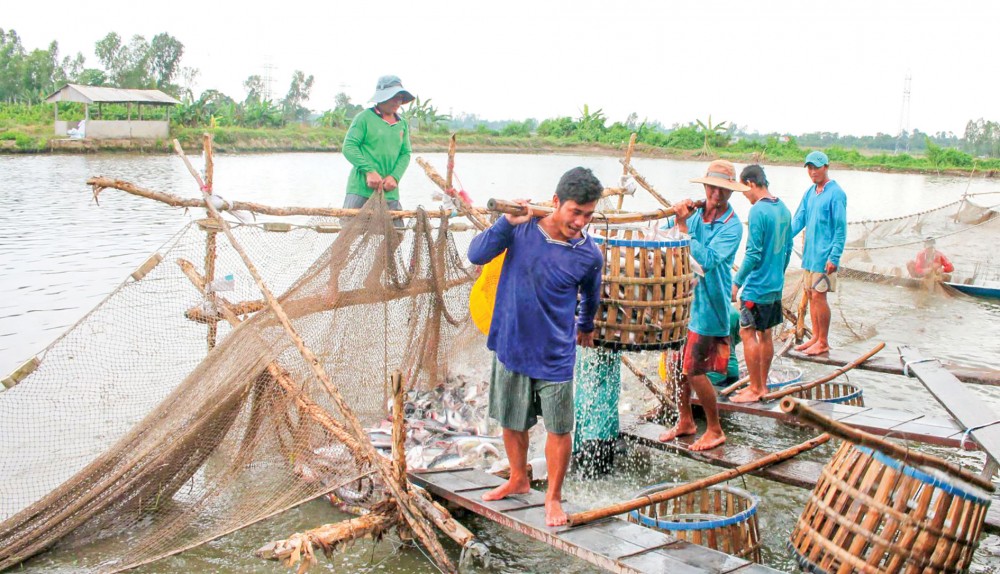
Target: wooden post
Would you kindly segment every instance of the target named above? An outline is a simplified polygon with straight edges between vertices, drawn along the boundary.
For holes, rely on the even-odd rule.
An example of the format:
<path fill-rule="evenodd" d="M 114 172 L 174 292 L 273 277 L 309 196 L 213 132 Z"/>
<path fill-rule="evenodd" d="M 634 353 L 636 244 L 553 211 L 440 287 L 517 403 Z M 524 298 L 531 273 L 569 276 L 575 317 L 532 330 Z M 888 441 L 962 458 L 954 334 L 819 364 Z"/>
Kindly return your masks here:
<path fill-rule="evenodd" d="M 395 467 L 397 482 L 401 489 L 406 489 L 408 485 L 406 474 L 407 470 L 405 449 L 406 429 L 404 406 L 404 388 L 402 374 L 398 369 L 391 374 L 391 384 L 393 396 L 392 431 L 392 454 Z"/>
<path fill-rule="evenodd" d="M 206 286 L 215 280 L 215 266 L 217 255 L 217 232 L 210 228 L 206 228 L 205 275 Z M 203 133 L 203 147 L 205 155 L 206 168 L 205 185 L 211 194 L 214 167 L 212 155 L 212 135 L 208 133 Z M 217 339 L 217 321 L 208 323 L 207 344 L 210 352 L 214 347 Z M 219 298 L 213 294 L 209 295 L 214 305 L 219 305 Z"/>
<path fill-rule="evenodd" d="M 996 489 L 991 480 L 973 473 L 937 457 L 898 445 L 866 432 L 848 426 L 824 416 L 797 400 L 786 396 L 780 403 L 780 407 L 784 412 L 795 415 L 805 422 L 843 440 L 873 449 L 907 464 L 924 466 L 940 470 L 992 493 Z"/>
<path fill-rule="evenodd" d="M 628 171 L 636 140 L 637 134 L 633 132 L 630 137 L 623 164 L 623 176 L 628 175 Z M 618 199 L 617 210 L 620 211 L 623 209 L 624 194 L 620 194 Z"/>
<path fill-rule="evenodd" d="M 777 399 L 799 392 L 810 389 L 821 384 L 828 382 L 863 363 L 886 347 L 884 342 L 880 342 L 873 348 L 850 363 L 840 368 L 825 376 L 810 382 L 786 386 L 780 389 L 766 394 L 761 397 L 761 401 L 769 401 Z"/>
<path fill-rule="evenodd" d="M 377 453 L 360 421 L 337 387 L 333 383 L 318 357 L 308 348 L 290 321 L 281 304 L 267 286 L 250 258 L 232 233 L 227 221 L 221 217 L 208 199 L 208 194 L 202 190 L 205 205 L 219 222 L 231 245 L 240 256 L 289 338 L 296 347 L 305 362 L 330 396 L 347 423 L 347 428 L 352 431 L 371 462 L 378 470 L 387 488 L 395 499 L 404 518 L 417 537 L 425 546 L 440 569 L 454 574 L 458 571 L 445 553 L 430 526 L 412 499 L 412 493 L 400 488 L 395 479 L 392 464 Z M 175 150 L 199 185 L 200 189 L 204 190 L 204 183 L 185 155 L 179 142 L 176 138 L 173 142 Z"/>
<path fill-rule="evenodd" d="M 625 168 L 630 175 L 634 178 L 636 182 L 654 197 L 663 207 L 668 208 L 672 207 L 672 204 L 656 191 L 651 184 L 650 184 L 637 172 L 633 166 L 629 165 L 625 165 Z"/>
<path fill-rule="evenodd" d="M 830 435 L 825 433 L 786 450 L 771 454 L 756 460 L 702 479 L 643 497 L 601 508 L 576 513 L 569 515 L 568 522 L 572 527 L 580 526 L 600 519 L 622 514 L 650 505 L 682 496 L 766 467 L 791 458 L 825 443 L 830 439 Z"/>
<path fill-rule="evenodd" d="M 622 354 L 621 359 L 622 364 L 627 367 L 664 407 L 672 409 L 677 409 L 673 400 L 664 390 L 659 388 L 641 369 L 624 354 Z"/>
<path fill-rule="evenodd" d="M 805 315 L 808 309 L 809 299 L 808 290 L 803 289 L 802 297 L 801 298 L 798 309 L 798 314 L 795 333 L 795 339 L 800 342 L 804 337 L 806 328 L 805 325 Z"/>
<path fill-rule="evenodd" d="M 455 157 L 457 146 L 456 134 L 452 134 L 449 141 L 448 158 L 446 172 L 445 186 L 448 190 L 453 189 L 453 178 Z"/>
<path fill-rule="evenodd" d="M 437 185 L 442 191 L 455 199 L 459 212 L 468 218 L 478 229 L 483 230 L 489 227 L 488 223 L 478 215 L 471 204 L 467 204 L 449 185 L 448 181 L 441 177 L 439 173 L 423 158 L 417 157 L 416 162 L 425 172 L 429 179 Z"/>

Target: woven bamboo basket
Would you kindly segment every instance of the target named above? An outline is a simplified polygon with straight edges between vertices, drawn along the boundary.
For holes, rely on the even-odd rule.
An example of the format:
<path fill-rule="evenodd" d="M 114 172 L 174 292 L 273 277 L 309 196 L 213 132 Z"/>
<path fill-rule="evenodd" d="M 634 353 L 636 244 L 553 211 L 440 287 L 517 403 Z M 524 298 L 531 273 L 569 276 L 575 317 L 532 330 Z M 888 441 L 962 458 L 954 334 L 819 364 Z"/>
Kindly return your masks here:
<path fill-rule="evenodd" d="M 855 406 L 864 406 L 863 390 L 859 387 L 850 383 L 836 382 L 828 382 L 816 386 L 793 394 L 795 398 Z"/>
<path fill-rule="evenodd" d="M 629 521 L 665 532 L 678 538 L 748 560 L 759 563 L 761 543 L 757 518 L 758 498 L 745 490 L 726 485 L 715 485 L 670 500 L 650 505 L 629 513 Z M 637 494 L 636 499 L 673 487 L 677 484 L 665 483 L 648 488 Z"/>
<path fill-rule="evenodd" d="M 639 228 L 620 226 L 591 226 L 592 236 L 604 255 L 604 270 L 601 300 L 595 323 L 596 327 L 595 344 L 611 349 L 633 351 L 679 348 L 686 338 L 693 297 L 693 273 L 690 261 L 689 240 L 645 240 Z"/>
<path fill-rule="evenodd" d="M 942 472 L 911 466 L 868 448 L 845 442 L 826 466 L 792 533 L 789 544 L 803 569 L 817 573 L 960 573 L 968 568 L 987 513 L 990 497 L 980 490 Z"/>
<path fill-rule="evenodd" d="M 801 383 L 803 373 L 802 369 L 794 366 L 772 366 L 768 374 L 766 386 L 768 391 L 775 391 L 789 385 Z M 739 375 L 741 379 L 747 378 L 748 374 L 745 368 L 741 368 Z"/>

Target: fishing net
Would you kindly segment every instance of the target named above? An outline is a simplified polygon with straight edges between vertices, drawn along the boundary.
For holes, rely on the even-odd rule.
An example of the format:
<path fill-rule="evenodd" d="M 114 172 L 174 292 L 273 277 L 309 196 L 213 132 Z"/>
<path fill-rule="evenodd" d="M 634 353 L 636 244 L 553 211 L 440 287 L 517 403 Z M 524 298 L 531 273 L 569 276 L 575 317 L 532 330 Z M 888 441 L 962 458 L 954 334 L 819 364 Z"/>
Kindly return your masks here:
<path fill-rule="evenodd" d="M 998 198 L 993 194 L 979 194 L 969 196 L 940 207 L 914 214 L 888 219 L 852 222 L 848 226 L 847 241 L 841 263 L 842 275 L 867 280 L 907 283 L 911 277 L 906 264 L 914 259 L 924 248 L 925 239 L 935 239 L 935 249 L 945 255 L 955 266 L 950 281 L 962 284 L 983 284 L 989 282 L 1000 282 L 1000 257 L 985 246 L 991 245 L 1000 227 L 996 201 L 989 205 L 988 200 Z"/>
<path fill-rule="evenodd" d="M 190 224 L 163 249 L 162 261 L 140 279 L 127 281 L 41 354 L 39 367 L 0 398 L 0 569 L 8 568 L 55 544 L 71 549 L 89 544 L 72 571 L 117 571 L 173 554 L 253 523 L 373 473 L 334 403 L 260 294 L 235 250 L 214 228 Z M 434 388 L 447 379 L 451 360 L 462 345 L 483 343 L 469 334 L 468 295 L 473 276 L 447 226 L 435 226 L 422 211 L 405 233 L 394 230 L 383 201 L 372 201 L 337 234 L 329 225 L 288 226 L 244 225 L 233 230 L 295 327 L 365 427 L 386 417 L 388 378 L 398 369 L 411 389 Z M 211 294 L 198 291 L 202 265 L 215 269 Z M 226 305 L 244 320 L 232 328 L 219 311 Z M 205 255 L 218 234 L 214 259 Z M 180 260 L 193 263 L 185 276 Z M 205 337 L 218 340 L 210 350 Z"/>

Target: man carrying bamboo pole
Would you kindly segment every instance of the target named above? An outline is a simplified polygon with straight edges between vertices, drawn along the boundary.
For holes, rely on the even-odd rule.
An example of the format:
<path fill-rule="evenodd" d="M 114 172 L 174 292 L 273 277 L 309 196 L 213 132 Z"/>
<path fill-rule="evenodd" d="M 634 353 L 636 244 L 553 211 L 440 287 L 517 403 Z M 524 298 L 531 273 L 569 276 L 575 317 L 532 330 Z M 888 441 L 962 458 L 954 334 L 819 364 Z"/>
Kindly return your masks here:
<path fill-rule="evenodd" d="M 731 269 L 743 233 L 741 223 L 728 201 L 733 191 L 744 191 L 748 188 L 736 180 L 735 168 L 730 161 L 716 160 L 709 164 L 706 175 L 690 181 L 703 184 L 706 196 L 705 208 L 695 209 L 693 200 L 687 199 L 675 204 L 677 228 L 690 235 L 691 255 L 705 273 L 695 286 L 688 336 L 683 353 L 679 389 L 678 420 L 674 427 L 660 435 L 659 440 L 664 442 L 697 432 L 690 401 L 692 389 L 697 393 L 707 418 L 706 432 L 688 448 L 697 451 L 714 448 L 726 442 L 717 411 L 715 390 L 705 374 L 710 371 L 724 372 L 727 368 L 730 352 L 729 339 L 732 278 Z"/>
<path fill-rule="evenodd" d="M 740 181 L 749 187 L 743 194 L 752 204 L 749 214 L 748 235 L 744 259 L 733 284 L 733 296 L 740 301 L 740 331 L 750 381 L 749 386 L 731 397 L 730 401 L 738 403 L 757 402 L 767 391 L 766 383 L 774 353 L 771 329 L 783 321 L 782 300 L 784 277 L 792 252 L 791 213 L 781 200 L 771 195 L 765 174 L 760 165 L 750 165 L 741 172 Z"/>
<path fill-rule="evenodd" d="M 846 209 L 846 194 L 836 181 L 829 179 L 829 158 L 821 150 L 808 153 L 804 163 L 813 184 L 805 193 L 792 220 L 792 237 L 805 230 L 805 244 L 802 257 L 803 285 L 808 296 L 813 337 L 794 348 L 807 355 L 818 355 L 829 351 L 828 337 L 831 315 L 826 293 L 836 291 L 836 274 L 846 241 L 847 224 Z"/>
<path fill-rule="evenodd" d="M 567 517 L 561 505 L 561 489 L 571 455 L 571 432 L 574 426 L 573 373 L 577 345 L 592 347 L 600 292 L 603 257 L 591 238 L 582 229 L 590 223 L 604 188 L 588 168 L 577 167 L 566 172 L 558 183 L 553 201 L 554 211 L 543 218 L 506 215 L 473 239 L 468 253 L 471 263 L 484 265 L 507 250 L 498 284 L 487 344 L 495 353 L 490 387 L 489 414 L 503 426 L 503 439 L 511 470 L 509 481 L 483 495 L 483 500 L 497 500 L 531 490 L 527 473 L 528 431 L 542 414 L 547 432 L 545 451 L 549 484 L 545 503 L 546 521 L 549 526 L 565 525 Z"/>

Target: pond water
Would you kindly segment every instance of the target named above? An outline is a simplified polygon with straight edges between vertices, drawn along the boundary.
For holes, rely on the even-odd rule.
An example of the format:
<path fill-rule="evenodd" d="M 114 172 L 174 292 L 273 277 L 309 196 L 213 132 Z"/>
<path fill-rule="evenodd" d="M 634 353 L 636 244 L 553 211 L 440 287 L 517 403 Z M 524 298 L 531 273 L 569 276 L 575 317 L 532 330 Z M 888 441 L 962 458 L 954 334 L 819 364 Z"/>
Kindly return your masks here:
<path fill-rule="evenodd" d="M 127 180 L 146 188 L 196 198 L 198 189 L 180 160 L 173 156 L 99 155 L 77 156 L 0 156 L 0 375 L 4 376 L 40 351 L 97 304 L 153 252 L 202 212 L 177 209 L 115 190 L 105 190 L 97 206 L 84 180 L 97 174 Z M 895 354 L 896 344 L 912 344 L 931 356 L 973 366 L 1000 368 L 1000 304 L 965 298 L 946 299 L 895 287 L 843 280 L 839 292 L 831 297 L 834 308 L 833 343 L 862 352 L 879 340 L 888 342 L 884 354 Z M 340 206 L 349 165 L 340 154 L 219 155 L 216 159 L 214 191 L 230 200 L 254 201 L 276 206 Z M 479 206 L 491 198 L 548 200 L 561 173 L 580 164 L 591 168 L 606 186 L 616 185 L 622 170 L 617 157 L 566 155 L 459 154 L 456 175 Z M 916 212 L 956 200 L 964 193 L 997 191 L 1000 186 L 990 179 L 832 170 L 831 175 L 847 191 L 849 220 L 890 217 Z M 254 558 L 251 552 L 267 541 L 340 518 L 326 503 L 314 502 L 197 549 L 142 568 L 143 572 L 205 571 L 228 572 L 277 572 L 283 568 Z M 566 497 L 586 507 L 619 500 L 650 484 L 706 476 L 716 469 L 682 458 L 635 449 L 611 477 L 595 481 L 569 480 Z M 582 572 L 595 570 L 588 565 L 472 516 L 462 519 L 489 544 L 496 558 L 488 572 L 553 571 Z M 809 492 L 749 477 L 746 486 L 764 499 L 761 512 L 767 564 L 783 569 L 796 569 L 783 543 Z M 395 550 L 399 543 L 391 536 L 380 544 L 361 543 L 330 561 L 322 559 L 316 571 L 435 572 L 417 549 Z M 944 412 L 917 382 L 899 377 L 852 372 L 850 381 L 863 387 L 868 405 L 939 414 Z M 687 182 L 703 173 L 706 162 L 635 158 L 634 165 L 668 200 L 702 196 L 701 186 Z M 736 416 L 724 421 L 731 440 L 770 449 L 803 441 L 810 433 L 768 421 Z M 809 182 L 802 167 L 766 167 L 772 191 L 794 210 Z M 437 207 L 430 197 L 436 189 L 414 162 L 402 183 L 402 203 L 407 207 Z M 71 568 L 72 558 L 54 553 L 33 561 L 30 569 Z M 625 205 L 634 210 L 656 209 L 657 203 L 640 189 Z M 972 391 L 1000 412 L 1000 389 L 973 386 Z M 980 465 L 980 456 L 928 448 L 959 462 Z M 635 410 L 642 408 L 642 390 L 626 389 L 622 402 Z M 744 221 L 750 205 L 738 195 L 731 201 Z M 418 153 L 444 172 L 445 155 Z M 986 549 L 977 558 L 978 567 L 995 566 Z M 828 457 L 833 451 L 826 449 L 809 456 Z M 824 369 L 806 367 L 806 377 Z M 874 338 L 857 340 L 855 331 Z M 991 537 L 984 546 L 997 546 Z"/>

